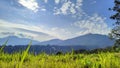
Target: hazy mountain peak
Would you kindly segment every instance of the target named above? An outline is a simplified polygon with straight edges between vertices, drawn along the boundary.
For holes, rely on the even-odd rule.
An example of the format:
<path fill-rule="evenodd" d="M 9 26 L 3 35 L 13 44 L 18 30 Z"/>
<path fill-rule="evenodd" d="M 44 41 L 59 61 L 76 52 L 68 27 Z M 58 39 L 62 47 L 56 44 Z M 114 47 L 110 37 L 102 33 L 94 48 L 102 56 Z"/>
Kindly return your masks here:
<path fill-rule="evenodd" d="M 89 46 L 95 45 L 98 46 L 109 46 L 114 44 L 114 40 L 111 40 L 107 35 L 93 34 L 89 33 L 91 34 L 88 34 L 80 36 L 70 39 L 66 40 L 59 44 L 64 45 L 76 45 Z"/>
<path fill-rule="evenodd" d="M 110 46 L 114 44 L 114 40 L 112 40 L 106 35 L 94 34 L 90 33 L 85 35 L 80 36 L 70 39 L 65 40 L 55 39 L 50 40 L 42 42 L 40 42 L 33 40 L 33 45 L 37 44 L 38 45 L 49 45 L 47 44 L 52 45 L 63 45 L 61 46 L 66 45 L 64 46 L 68 45 L 73 46 L 79 45 L 77 46 L 102 46 L 100 47 L 104 46 L 102 47 L 109 46 Z M 27 45 L 30 41 L 31 39 L 24 38 L 20 38 L 16 36 L 7 36 L 9 37 L 1 38 L 0 40 L 0 44 L 2 44 L 8 39 L 9 39 L 8 44 L 9 45 Z"/>

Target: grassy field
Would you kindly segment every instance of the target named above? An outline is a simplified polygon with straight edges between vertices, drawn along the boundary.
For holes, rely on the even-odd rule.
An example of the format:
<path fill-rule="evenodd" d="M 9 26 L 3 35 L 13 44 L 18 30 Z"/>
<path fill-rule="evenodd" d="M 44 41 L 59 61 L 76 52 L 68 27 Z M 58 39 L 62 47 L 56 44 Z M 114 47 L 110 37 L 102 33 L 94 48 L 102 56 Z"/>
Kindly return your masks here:
<path fill-rule="evenodd" d="M 54 54 L 49 55 L 44 53 L 37 55 L 32 54 L 28 53 L 30 47 L 32 42 L 30 42 L 28 46 L 24 52 L 20 53 L 8 54 L 3 52 L 3 50 L 6 44 L 7 44 L 7 40 L 2 46 L 0 49 L 0 68 L 120 68 L 120 53 L 116 53 L 112 52 L 113 53 L 108 52 L 106 53 L 102 52 L 98 54 L 75 54 L 71 53 L 59 55 L 54 55 Z"/>
<path fill-rule="evenodd" d="M 77 55 L 72 54 L 58 55 L 49 55 L 42 53 L 44 54 L 36 55 L 37 56 L 30 54 L 26 54 L 26 55 L 25 57 L 23 52 L 23 54 L 18 53 L 14 54 L 7 54 L 1 53 L 0 56 L 0 68 L 120 68 L 120 53 L 106 53 L 92 54 L 86 55 L 88 54 L 75 54 Z M 23 58 L 24 56 L 24 60 Z"/>

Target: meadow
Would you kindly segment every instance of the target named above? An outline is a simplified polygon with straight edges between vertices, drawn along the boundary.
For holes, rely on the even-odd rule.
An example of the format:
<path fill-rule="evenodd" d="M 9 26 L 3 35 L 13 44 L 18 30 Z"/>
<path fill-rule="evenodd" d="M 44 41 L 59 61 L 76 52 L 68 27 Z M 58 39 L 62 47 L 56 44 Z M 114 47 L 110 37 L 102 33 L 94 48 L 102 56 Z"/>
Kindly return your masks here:
<path fill-rule="evenodd" d="M 93 53 L 94 54 L 77 54 L 71 53 L 61 54 L 57 55 L 53 54 L 50 55 L 43 53 L 37 55 L 30 53 L 28 53 L 30 46 L 32 42 L 31 41 L 25 51 L 21 53 L 17 53 L 9 54 L 5 53 L 2 51 L 5 46 L 5 44 L 8 42 L 6 41 L 2 46 L 0 50 L 0 68 L 120 68 L 120 55 L 119 51 L 118 53 L 113 52 L 109 52 L 103 53 L 105 52 L 101 52 L 97 54 Z"/>
<path fill-rule="evenodd" d="M 77 55 L 72 54 L 58 55 L 48 55 L 43 53 L 35 56 L 36 55 L 31 54 L 27 54 L 25 58 L 24 59 L 23 61 L 22 57 L 23 59 L 23 54 L 18 53 L 14 54 L 6 54 L 2 53 L 0 56 L 0 68 L 120 68 L 120 53 L 107 53 L 91 54 L 75 54 Z M 22 60 L 22 64 L 21 62 Z"/>

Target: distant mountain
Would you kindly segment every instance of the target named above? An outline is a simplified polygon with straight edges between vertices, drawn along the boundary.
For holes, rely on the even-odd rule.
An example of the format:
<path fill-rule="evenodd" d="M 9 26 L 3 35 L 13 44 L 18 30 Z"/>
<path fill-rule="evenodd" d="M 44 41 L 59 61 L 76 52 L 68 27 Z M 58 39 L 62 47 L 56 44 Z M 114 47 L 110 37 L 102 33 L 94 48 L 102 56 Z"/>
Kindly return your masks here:
<path fill-rule="evenodd" d="M 16 36 L 7 36 L 9 37 L 1 38 L 0 39 L 0 45 L 2 45 L 7 39 L 8 41 L 7 46 L 8 45 L 25 45 L 29 44 L 29 43 L 31 40 L 31 39 L 24 38 L 20 38 Z M 32 42 L 33 46 L 34 45 L 36 44 L 41 42 L 38 41 L 32 40 Z M 10 40 L 8 40 L 8 39 L 9 39 Z"/>
<path fill-rule="evenodd" d="M 59 45 L 57 44 L 63 42 L 63 40 L 57 39 L 53 39 L 51 40 L 45 41 L 38 44 L 45 45 Z"/>
<path fill-rule="evenodd" d="M 32 45 L 30 49 L 31 53 L 33 51 L 38 54 L 39 53 L 43 52 L 43 51 L 49 54 L 51 53 L 55 53 L 59 51 L 65 52 L 69 52 L 73 50 L 72 49 L 76 50 L 83 49 L 90 50 L 88 49 L 102 48 L 106 47 L 111 46 L 114 44 L 114 40 L 110 40 L 108 36 L 104 35 L 96 34 L 88 34 L 81 36 L 66 40 L 63 40 L 55 39 L 47 41 L 41 42 L 33 40 L 33 47 Z M 4 48 L 5 52 L 6 52 L 10 53 L 18 51 L 22 49 L 22 50 L 26 49 L 27 46 L 19 46 L 22 45 L 27 45 L 30 41 L 32 39 L 23 38 L 19 38 L 15 36 L 8 36 L 10 37 L 1 38 L 0 40 L 0 44 L 2 44 L 8 39 L 9 39 L 8 44 L 9 45 L 19 45 L 17 46 L 11 46 L 13 47 L 9 46 L 5 47 L 5 50 Z M 40 45 L 42 46 L 39 46 Z M 58 45 L 60 46 L 57 46 Z"/>
<path fill-rule="evenodd" d="M 102 46 L 100 47 L 104 46 L 102 47 L 109 46 L 110 46 L 114 44 L 114 40 L 111 40 L 108 36 L 104 35 L 96 34 L 87 34 L 82 36 L 76 37 L 71 39 L 65 40 L 62 42 L 58 44 L 61 45 L 76 45 L 89 46 Z"/>
<path fill-rule="evenodd" d="M 47 41 L 45 41 L 38 44 L 43 45 L 49 45 L 47 44 L 51 45 L 55 45 L 66 46 L 86 46 L 92 48 L 99 48 L 103 47 L 112 46 L 114 44 L 114 40 L 111 40 L 107 35 L 93 34 L 87 34 L 85 35 L 76 37 L 71 39 L 63 40 L 55 39 Z"/>
<path fill-rule="evenodd" d="M 114 44 L 114 40 L 109 39 L 109 37 L 105 35 L 95 34 L 87 34 L 85 35 L 76 37 L 71 39 L 63 40 L 58 39 L 54 39 L 47 41 L 41 42 L 33 40 L 31 41 L 33 42 L 32 45 L 52 45 L 67 46 L 83 46 L 93 48 L 97 48 L 110 46 Z M 9 40 L 7 45 L 27 45 L 30 41 L 32 39 L 23 38 L 19 38 L 15 36 L 8 36 L 10 37 L 1 38 L 0 40 L 0 44 L 3 44 L 8 38 Z"/>

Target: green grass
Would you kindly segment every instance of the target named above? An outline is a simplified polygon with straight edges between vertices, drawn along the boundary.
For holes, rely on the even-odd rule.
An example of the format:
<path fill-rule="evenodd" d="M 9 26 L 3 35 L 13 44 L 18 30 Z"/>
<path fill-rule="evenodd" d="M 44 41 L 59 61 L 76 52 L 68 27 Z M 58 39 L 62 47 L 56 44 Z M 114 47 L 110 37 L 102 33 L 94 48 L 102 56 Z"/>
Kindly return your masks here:
<path fill-rule="evenodd" d="M 2 53 L 0 57 L 0 68 L 16 68 L 17 65 L 20 64 L 19 68 L 89 68 L 87 67 L 92 68 L 120 68 L 120 53 L 108 53 L 92 54 L 88 54 L 90 55 L 84 54 L 80 54 L 74 55 L 70 54 L 62 55 L 52 55 L 42 54 L 35 56 L 31 54 L 26 55 L 26 58 L 25 56 L 23 60 L 23 56 L 19 53 L 13 54 L 6 54 Z M 22 62 L 21 60 L 22 58 Z"/>
<path fill-rule="evenodd" d="M 29 43 L 27 48 L 26 49 L 23 53 L 20 63 L 15 67 L 17 68 L 21 68 L 26 56 L 28 55 L 28 52 L 32 43 L 32 41 L 29 42 L 31 43 Z"/>

